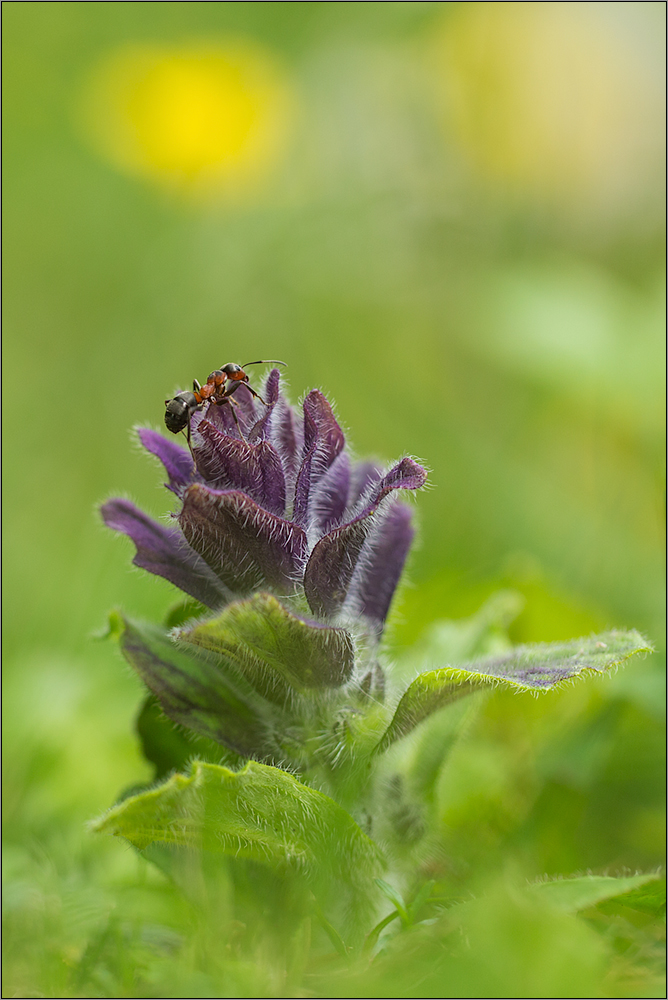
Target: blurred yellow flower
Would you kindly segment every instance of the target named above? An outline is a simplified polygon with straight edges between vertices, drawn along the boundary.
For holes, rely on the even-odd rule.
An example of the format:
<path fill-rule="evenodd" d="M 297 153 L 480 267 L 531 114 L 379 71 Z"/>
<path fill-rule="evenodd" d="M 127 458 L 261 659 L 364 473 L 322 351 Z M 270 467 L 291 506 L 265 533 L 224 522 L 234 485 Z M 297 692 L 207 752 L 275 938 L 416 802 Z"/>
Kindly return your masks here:
<path fill-rule="evenodd" d="M 82 120 L 87 136 L 103 156 L 124 172 L 148 178 L 167 188 L 195 197 L 245 198 L 263 186 L 286 153 L 296 99 L 287 75 L 269 52 L 253 42 L 229 41 L 185 45 L 127 44 L 106 55 L 88 79 L 82 102 Z"/>
<path fill-rule="evenodd" d="M 652 170 L 661 169 L 662 94 L 656 32 L 651 21 L 656 4 L 484 2 L 460 4 L 445 23 L 435 46 L 437 77 L 447 106 L 448 126 L 483 175 L 524 193 L 538 193 L 562 201 L 582 196 L 611 203 L 640 188 Z"/>

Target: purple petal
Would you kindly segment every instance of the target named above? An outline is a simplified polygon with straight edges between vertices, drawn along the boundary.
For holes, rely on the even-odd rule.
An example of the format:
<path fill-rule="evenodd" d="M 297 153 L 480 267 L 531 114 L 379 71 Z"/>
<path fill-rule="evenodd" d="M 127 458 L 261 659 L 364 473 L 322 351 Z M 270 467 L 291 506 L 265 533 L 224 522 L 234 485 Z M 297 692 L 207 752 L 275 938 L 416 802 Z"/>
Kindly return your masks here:
<path fill-rule="evenodd" d="M 341 607 L 346 600 L 348 589 L 364 544 L 372 525 L 373 513 L 366 513 L 345 525 L 335 529 L 323 537 L 315 546 L 307 564 L 304 576 L 304 590 L 310 607 L 314 614 L 325 616 L 334 615 Z"/>
<path fill-rule="evenodd" d="M 367 503 L 368 508 L 375 507 L 394 489 L 407 489 L 416 490 L 424 486 L 427 476 L 426 470 L 412 459 L 407 457 L 398 462 L 372 489 Z"/>
<path fill-rule="evenodd" d="M 246 495 L 237 491 L 216 491 L 195 483 L 185 491 L 183 509 L 178 519 L 187 541 L 203 558 L 225 585 L 235 592 L 248 593 L 263 586 L 268 586 L 280 592 L 293 592 L 296 579 L 300 576 L 306 550 L 306 534 L 301 528 L 264 510 Z"/>
<path fill-rule="evenodd" d="M 340 524 L 343 518 L 348 502 L 350 478 L 350 462 L 346 452 L 342 452 L 334 461 L 331 466 L 312 490 L 309 505 L 313 526 L 320 536 Z"/>
<path fill-rule="evenodd" d="M 382 478 L 382 470 L 379 466 L 372 462 L 361 462 L 354 465 L 352 469 L 348 504 L 351 511 L 365 494 L 369 490 L 370 486 Z"/>
<path fill-rule="evenodd" d="M 257 415 L 254 397 L 243 382 L 242 382 L 234 392 L 233 397 L 238 405 L 238 409 L 243 416 L 244 420 L 240 422 L 247 427 L 252 426 L 257 420 Z"/>
<path fill-rule="evenodd" d="M 198 429 L 201 422 L 205 420 L 221 432 L 236 439 L 243 439 L 233 415 L 233 404 L 229 403 L 220 404 L 208 403 L 203 412 L 194 414 L 191 424 L 191 429 L 193 433 Z M 245 430 L 246 422 L 245 415 L 237 410 L 235 412 L 241 428 Z"/>
<path fill-rule="evenodd" d="M 345 438 L 326 398 L 317 390 L 312 390 L 305 399 L 303 404 L 304 418 L 304 440 L 301 465 L 296 482 L 293 519 L 300 524 L 306 524 L 309 517 L 309 499 L 312 487 L 323 475 L 342 451 L 345 445 Z"/>
<path fill-rule="evenodd" d="M 281 457 L 287 480 L 293 483 L 297 465 L 297 456 L 301 449 L 303 443 L 296 424 L 292 408 L 283 397 L 279 397 L 273 413 L 269 429 L 269 438 Z"/>
<path fill-rule="evenodd" d="M 267 378 L 261 395 L 267 404 L 264 408 L 265 412 L 248 432 L 248 441 L 253 441 L 267 437 L 268 425 L 271 419 L 275 405 L 279 398 L 280 373 L 278 369 L 272 369 Z"/>
<path fill-rule="evenodd" d="M 169 483 L 164 485 L 180 497 L 184 488 L 192 482 L 195 477 L 195 467 L 190 453 L 175 442 L 166 438 L 161 434 L 148 428 L 139 428 L 138 435 L 142 445 L 162 462 L 169 477 Z"/>
<path fill-rule="evenodd" d="M 202 420 L 198 424 L 193 440 L 193 452 L 198 470 L 209 487 L 219 490 L 237 490 L 245 493 L 267 510 L 280 516 L 284 515 L 286 497 L 285 480 L 279 456 L 271 444 L 263 440 L 255 444 L 226 435 L 213 426 L 208 420 Z"/>
<path fill-rule="evenodd" d="M 334 460 L 342 451 L 345 445 L 345 437 L 326 398 L 317 390 L 312 390 L 305 399 L 303 405 L 305 420 L 305 432 L 304 449 L 310 449 L 311 445 L 308 439 L 307 420 L 314 425 L 316 430 L 314 459 L 312 465 L 312 479 L 317 479 L 330 467 Z"/>
<path fill-rule="evenodd" d="M 107 526 L 125 534 L 133 540 L 137 550 L 132 562 L 137 566 L 166 579 L 209 608 L 219 608 L 226 599 L 220 584 L 201 558 L 189 547 L 179 529 L 170 529 L 153 520 L 128 501 L 118 498 L 106 502 L 101 508 L 101 514 Z"/>
<path fill-rule="evenodd" d="M 356 574 L 351 584 L 348 599 L 351 609 L 372 620 L 380 632 L 387 616 L 393 595 L 400 578 L 415 532 L 411 524 L 412 509 L 404 503 L 395 503 L 390 508 L 385 517 L 381 519 L 368 539 Z"/>
<path fill-rule="evenodd" d="M 371 494 L 367 496 L 365 507 L 354 519 L 325 535 L 314 547 L 305 570 L 304 587 L 308 602 L 314 613 L 327 616 L 335 614 L 346 600 L 362 549 L 375 523 L 379 504 L 394 489 L 418 489 L 426 480 L 426 471 L 411 459 L 404 458 L 372 488 Z"/>

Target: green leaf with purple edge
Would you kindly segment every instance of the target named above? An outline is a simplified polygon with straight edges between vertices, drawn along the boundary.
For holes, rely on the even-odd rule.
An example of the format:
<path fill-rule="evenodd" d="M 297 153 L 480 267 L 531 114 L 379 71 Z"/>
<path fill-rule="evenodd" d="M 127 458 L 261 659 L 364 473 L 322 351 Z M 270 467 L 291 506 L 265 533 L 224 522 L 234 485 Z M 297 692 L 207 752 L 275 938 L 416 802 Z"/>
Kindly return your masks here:
<path fill-rule="evenodd" d="M 392 720 L 376 749 L 380 752 L 408 733 L 434 712 L 466 695 L 482 689 L 502 685 L 516 690 L 538 693 L 552 689 L 575 678 L 584 672 L 605 673 L 635 654 L 653 650 L 647 640 L 637 631 L 611 631 L 600 635 L 562 642 L 519 646 L 505 654 L 454 667 L 448 666 L 420 674 L 407 689 L 400 700 Z"/>
<path fill-rule="evenodd" d="M 110 614 L 110 632 L 117 636 L 122 653 L 160 703 L 163 712 L 172 720 L 199 734 L 226 746 L 242 756 L 262 756 L 268 752 L 270 742 L 268 721 L 254 702 L 253 692 L 243 692 L 243 680 L 240 685 L 234 683 L 234 664 L 217 663 L 193 650 L 185 652 L 177 648 L 162 629 L 150 624 L 131 621 L 118 612 Z"/>

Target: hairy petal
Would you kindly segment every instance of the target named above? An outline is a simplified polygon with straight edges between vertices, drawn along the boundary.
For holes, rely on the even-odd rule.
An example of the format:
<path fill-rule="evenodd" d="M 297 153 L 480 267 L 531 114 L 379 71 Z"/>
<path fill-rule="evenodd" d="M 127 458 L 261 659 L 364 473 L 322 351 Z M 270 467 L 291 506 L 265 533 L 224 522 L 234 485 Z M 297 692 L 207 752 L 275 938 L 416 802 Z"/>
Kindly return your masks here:
<path fill-rule="evenodd" d="M 345 446 L 345 438 L 341 429 L 326 398 L 316 389 L 308 394 L 303 403 L 304 419 L 304 439 L 301 465 L 296 482 L 294 520 L 300 524 L 307 524 L 309 517 L 309 500 L 312 488 L 329 468 Z"/>
<path fill-rule="evenodd" d="M 268 433 L 269 439 L 280 455 L 288 479 L 294 487 L 294 478 L 296 474 L 298 456 L 303 444 L 302 435 L 303 429 L 297 427 L 293 409 L 281 395 L 280 395 L 273 412 Z"/>
<path fill-rule="evenodd" d="M 244 383 L 241 383 L 238 388 L 233 392 L 233 397 L 238 405 L 238 408 L 244 416 L 246 426 L 251 427 L 257 420 L 257 412 L 254 397 Z"/>
<path fill-rule="evenodd" d="M 395 466 L 374 486 L 362 512 L 346 524 L 329 532 L 315 545 L 306 568 L 304 579 L 304 587 L 308 602 L 313 612 L 320 615 L 334 615 L 345 602 L 364 545 L 374 525 L 379 504 L 395 489 L 418 489 L 426 482 L 426 471 L 411 459 L 405 458 Z"/>
<path fill-rule="evenodd" d="M 237 593 L 248 593 L 263 586 L 286 593 L 292 592 L 304 561 L 306 549 L 306 536 L 303 529 L 268 512 L 243 493 L 236 491 L 216 491 L 197 483 L 186 490 L 179 522 L 186 538 L 226 586 Z"/>
<path fill-rule="evenodd" d="M 415 533 L 411 523 L 412 511 L 405 503 L 395 503 L 377 525 L 366 543 L 359 566 L 351 585 L 348 600 L 354 610 L 374 622 L 380 633 L 387 617 L 394 592 L 398 583 Z"/>
<path fill-rule="evenodd" d="M 347 506 L 350 480 L 350 462 L 346 452 L 342 452 L 335 460 L 312 490 L 309 505 L 312 526 L 320 536 L 341 523 Z"/>
<path fill-rule="evenodd" d="M 193 452 L 198 470 L 209 487 L 224 490 L 232 489 L 244 492 L 267 510 L 280 516 L 285 513 L 285 480 L 279 456 L 271 444 L 262 440 L 255 444 L 228 436 L 217 429 L 207 420 L 201 420 L 194 435 Z"/>
<path fill-rule="evenodd" d="M 127 500 L 113 499 L 102 505 L 101 514 L 106 525 L 114 530 L 121 532 L 131 538 L 137 549 L 133 562 L 137 566 L 164 578 L 209 608 L 218 608 L 225 602 L 226 597 L 222 586 L 206 564 L 186 542 L 181 532 L 177 529 L 164 526 L 149 517 Z"/>
<path fill-rule="evenodd" d="M 169 483 L 164 485 L 180 497 L 184 488 L 192 482 L 196 477 L 195 467 L 189 451 L 183 448 L 174 441 L 166 438 L 158 432 L 148 428 L 138 428 L 138 436 L 145 449 L 155 456 L 162 462 L 169 477 Z"/>
<path fill-rule="evenodd" d="M 274 408 L 279 398 L 280 373 L 278 369 L 272 369 L 267 378 L 262 393 L 263 398 L 267 404 L 261 417 L 248 432 L 248 440 L 252 442 L 259 439 L 265 439 L 268 435 L 268 427 L 272 419 Z"/>
<path fill-rule="evenodd" d="M 252 394 L 243 383 L 240 383 L 226 403 L 219 404 L 211 402 L 207 405 L 204 416 L 207 420 L 224 433 L 232 437 L 238 438 L 242 437 L 237 426 L 237 420 L 243 434 L 247 437 L 249 430 L 257 423 L 257 415 Z M 192 430 L 196 429 L 201 416 L 195 414 L 192 421 Z"/>
<path fill-rule="evenodd" d="M 206 420 L 222 433 L 237 439 L 243 439 L 233 415 L 231 403 L 218 404 L 211 402 L 206 405 L 204 412 L 194 414 L 191 424 L 193 434 L 198 430 L 201 422 Z M 247 422 L 243 413 L 236 409 L 236 414 L 239 424 L 245 431 Z"/>
<path fill-rule="evenodd" d="M 371 527 L 373 514 L 366 514 L 328 533 L 315 546 L 307 564 L 304 577 L 304 589 L 310 607 L 314 614 L 328 616 L 336 614 L 346 600 L 350 583 L 363 547 Z"/>
<path fill-rule="evenodd" d="M 381 479 L 383 474 L 381 468 L 376 464 L 372 462 L 361 462 L 355 464 L 352 469 L 349 493 L 348 510 L 351 514 L 363 496 L 369 491 L 370 487 Z"/>
<path fill-rule="evenodd" d="M 406 457 L 394 466 L 372 489 L 368 503 L 368 507 L 376 507 L 393 489 L 407 489 L 416 490 L 424 486 L 427 476 L 426 470 L 411 458 Z"/>

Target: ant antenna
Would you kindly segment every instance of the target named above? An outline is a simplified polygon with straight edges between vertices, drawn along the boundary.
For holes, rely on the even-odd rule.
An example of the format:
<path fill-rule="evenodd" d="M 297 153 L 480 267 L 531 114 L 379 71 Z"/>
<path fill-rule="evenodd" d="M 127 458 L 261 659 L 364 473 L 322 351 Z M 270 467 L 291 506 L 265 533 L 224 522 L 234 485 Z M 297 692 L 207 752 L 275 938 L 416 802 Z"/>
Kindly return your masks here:
<path fill-rule="evenodd" d="M 247 363 L 241 366 L 243 368 L 247 367 L 251 365 L 269 363 L 282 365 L 287 366 L 285 362 L 280 361 L 272 359 L 267 360 L 263 360 Z"/>

